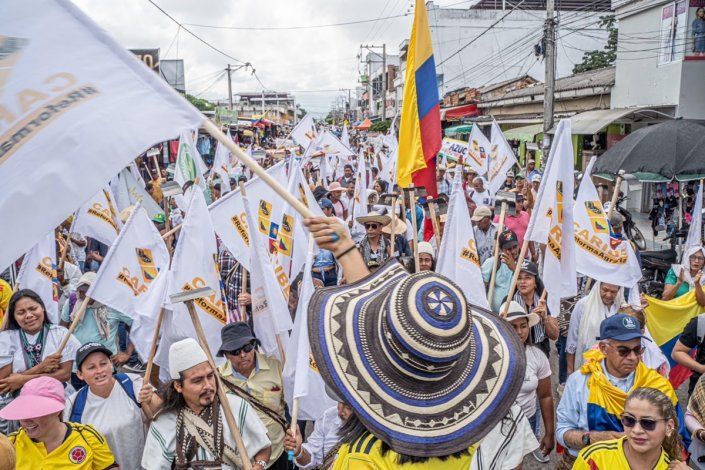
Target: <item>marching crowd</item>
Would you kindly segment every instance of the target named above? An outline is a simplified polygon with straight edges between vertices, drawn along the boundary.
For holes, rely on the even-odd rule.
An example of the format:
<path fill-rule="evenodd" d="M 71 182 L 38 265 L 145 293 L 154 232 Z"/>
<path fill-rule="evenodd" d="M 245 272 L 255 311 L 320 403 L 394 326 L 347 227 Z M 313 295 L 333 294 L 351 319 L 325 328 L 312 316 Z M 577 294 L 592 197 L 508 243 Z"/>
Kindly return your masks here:
<path fill-rule="evenodd" d="M 502 190 L 513 193 L 517 211 L 506 215 L 498 231 L 499 217 L 485 179 L 463 165 L 443 163 L 437 169 L 438 198 L 408 199 L 382 175 L 388 174 L 372 146 L 359 137 L 358 150 L 368 155 L 367 194 L 356 194 L 356 168 L 346 163 L 341 176 L 321 178 L 316 162 L 305 166 L 311 189 L 325 217 L 305 220 L 319 248 L 312 263 L 312 276 L 316 289 L 309 305 L 308 328 L 313 362 L 326 384 L 326 393 L 337 405 L 321 411 L 318 420 L 291 424 L 292 410 L 286 405 L 281 360 L 261 352 L 253 327 L 248 274 L 223 245 L 219 247 L 218 264 L 228 310 L 247 313 L 223 327 L 217 357 L 225 359 L 219 367 L 195 339 L 186 338 L 169 346 L 167 371 L 154 367 L 149 377 L 130 340 L 132 317 L 92 300 L 72 333 L 68 330 L 109 247 L 70 229 L 70 222 L 56 230 L 60 253 L 66 251 L 58 269 L 60 315 L 58 324 L 51 322 L 43 299 L 31 289 L 16 289 L 0 279 L 0 310 L 4 317 L 0 340 L 0 469 L 60 468 L 195 469 L 244 467 L 243 450 L 253 468 L 416 469 L 519 469 L 526 457 L 558 469 L 658 469 L 705 468 L 705 322 L 696 317 L 686 327 L 668 358 L 652 340 L 644 312 L 649 301 L 637 291 L 594 279 L 576 279 L 584 295 L 562 301 L 560 313 L 548 310 L 542 278 L 542 248 L 531 242 L 526 259 L 518 260 L 543 176 L 531 155 L 525 168 L 511 169 Z M 460 172 L 485 287 L 493 283 L 490 311 L 470 305 L 457 285 L 435 272 L 455 172 Z M 685 253 L 683 265 L 668 272 L 662 299 L 669 300 L 694 292 L 699 305 L 705 306 L 703 270 L 705 250 L 696 246 Z M 692 371 L 688 402 L 680 402 L 668 378 L 672 363 Z M 303 277 L 294 275 L 288 306 L 294 316 Z M 147 186 L 156 203 L 162 203 L 161 172 Z M 622 218 L 616 212 L 608 219 L 612 235 L 621 238 Z M 354 218 L 354 204 L 368 204 L 367 215 Z M 217 200 L 221 186 L 217 181 L 208 188 L 210 200 Z M 184 214 L 172 207 L 170 224 L 177 226 Z M 282 156 L 270 151 L 261 163 L 266 167 Z M 515 293 L 509 299 L 514 272 L 520 263 Z M 244 170 L 230 184 L 252 177 Z M 165 234 L 165 219 L 153 220 Z"/>

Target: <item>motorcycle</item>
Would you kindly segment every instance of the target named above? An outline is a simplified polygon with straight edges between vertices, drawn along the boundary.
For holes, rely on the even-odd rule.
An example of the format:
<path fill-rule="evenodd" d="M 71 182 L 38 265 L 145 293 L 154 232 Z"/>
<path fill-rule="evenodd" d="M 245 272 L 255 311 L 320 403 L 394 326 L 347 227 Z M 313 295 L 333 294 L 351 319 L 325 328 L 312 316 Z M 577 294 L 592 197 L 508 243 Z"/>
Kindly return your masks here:
<path fill-rule="evenodd" d="M 635 243 L 639 250 L 646 250 L 646 241 L 642 233 L 635 223 L 630 212 L 620 204 L 629 199 L 628 196 L 620 196 L 617 201 L 615 209 L 624 219 L 623 225 L 624 235 L 630 240 Z M 604 211 L 608 214 L 610 206 L 610 202 L 606 202 L 604 205 Z"/>
<path fill-rule="evenodd" d="M 664 284 L 666 275 L 672 264 L 677 263 L 678 256 L 676 249 L 679 239 L 683 240 L 687 239 L 688 233 L 688 229 L 683 229 L 670 233 L 663 241 L 669 241 L 671 247 L 665 250 L 647 251 L 640 251 L 642 271 L 642 281 L 640 281 L 640 290 L 648 295 L 660 298 L 663 292 Z"/>

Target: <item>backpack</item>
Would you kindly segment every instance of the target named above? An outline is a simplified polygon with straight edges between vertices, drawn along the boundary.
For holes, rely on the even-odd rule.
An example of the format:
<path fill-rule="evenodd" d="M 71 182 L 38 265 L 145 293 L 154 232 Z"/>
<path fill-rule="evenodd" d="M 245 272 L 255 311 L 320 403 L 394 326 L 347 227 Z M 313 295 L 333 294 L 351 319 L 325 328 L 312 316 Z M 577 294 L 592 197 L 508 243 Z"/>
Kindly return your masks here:
<path fill-rule="evenodd" d="M 82 416 L 85 406 L 89 389 L 88 385 L 84 385 L 78 392 L 72 406 L 69 422 L 81 423 Z M 114 376 L 117 380 L 118 383 L 123 389 L 134 403 L 140 408 L 142 404 L 138 403 L 135 395 L 132 381 L 127 374 L 121 373 L 115 373 Z"/>

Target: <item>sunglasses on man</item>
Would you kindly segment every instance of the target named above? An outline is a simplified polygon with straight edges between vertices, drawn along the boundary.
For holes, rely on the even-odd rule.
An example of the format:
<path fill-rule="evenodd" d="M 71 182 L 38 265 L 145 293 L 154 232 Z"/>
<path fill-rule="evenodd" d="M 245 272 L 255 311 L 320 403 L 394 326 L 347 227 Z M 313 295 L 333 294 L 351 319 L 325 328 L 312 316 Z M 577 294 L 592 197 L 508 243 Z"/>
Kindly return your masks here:
<path fill-rule="evenodd" d="M 368 229 L 375 229 L 379 228 L 379 224 L 373 223 L 367 223 L 366 225 L 365 223 L 365 228 Z"/>
<path fill-rule="evenodd" d="M 646 348 L 640 345 L 633 348 L 629 348 L 624 346 L 619 346 L 615 347 L 615 348 L 620 356 L 625 358 L 629 356 L 632 352 L 638 357 L 642 355 Z"/>
<path fill-rule="evenodd" d="M 229 354 L 235 356 L 240 356 L 242 352 L 246 353 L 250 353 L 254 348 L 254 344 L 250 343 L 249 343 L 244 346 L 228 353 Z"/>

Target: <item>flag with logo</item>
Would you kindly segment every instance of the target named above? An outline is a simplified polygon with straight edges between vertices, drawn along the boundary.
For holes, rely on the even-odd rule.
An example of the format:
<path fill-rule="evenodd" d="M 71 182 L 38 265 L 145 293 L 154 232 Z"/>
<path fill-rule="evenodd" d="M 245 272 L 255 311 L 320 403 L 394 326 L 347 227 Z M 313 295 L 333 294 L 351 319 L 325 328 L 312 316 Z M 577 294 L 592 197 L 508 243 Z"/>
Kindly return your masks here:
<path fill-rule="evenodd" d="M 436 271 L 454 281 L 461 289 L 470 303 L 485 308 L 489 309 L 482 276 L 480 259 L 478 253 L 468 207 L 462 184 L 462 172 L 457 171 L 454 178 L 447 214 L 447 221 L 445 225 L 437 260 Z"/>
<path fill-rule="evenodd" d="M 215 234 L 203 193 L 199 191 L 190 191 L 186 213 L 169 272 L 168 295 L 209 287 L 213 292 L 208 296 L 194 300 L 194 306 L 204 330 L 206 338 L 214 356 L 220 344 L 220 331 L 227 321 L 227 307 L 222 296 L 220 275 L 217 265 L 217 244 Z M 181 330 L 193 338 L 197 338 L 186 306 L 183 302 L 171 305 L 174 321 L 180 325 Z"/>
<path fill-rule="evenodd" d="M 573 170 L 573 152 L 570 119 L 562 119 L 558 126 L 550 153 L 546 171 L 542 180 L 525 239 L 546 245 L 543 273 L 543 281 L 548 294 L 547 305 L 552 315 L 557 317 L 560 312 L 560 298 L 577 295 L 575 244 L 573 214 L 574 177 Z"/>
<path fill-rule="evenodd" d="M 468 154 L 465 163 L 469 165 L 472 169 L 476 171 L 479 176 L 485 175 L 488 171 L 490 150 L 493 146 L 477 124 L 473 124 L 468 143 Z M 495 132 L 493 127 L 492 132 Z"/>
<path fill-rule="evenodd" d="M 0 177 L 4 188 L 0 193 L 0 219 L 12 222 L 14 228 L 3 232 L 3 248 L 0 252 L 0 269 L 4 268 L 28 250 L 96 192 L 133 159 L 155 144 L 173 138 L 183 129 L 198 127 L 206 118 L 162 79 L 97 25 L 68 0 L 25 0 L 2 3 L 0 21 Z"/>
<path fill-rule="evenodd" d="M 233 173 L 233 169 L 230 162 L 230 152 L 224 144 L 218 141 L 216 148 L 213 165 L 213 171 L 220 177 L 221 183 L 221 195 L 231 191 L 230 178 Z M 231 138 L 229 129 L 227 133 L 229 140 Z"/>
<path fill-rule="evenodd" d="M 53 230 L 34 245 L 25 255 L 18 274 L 17 283 L 20 289 L 30 289 L 36 292 L 44 302 L 48 318 L 54 324 L 58 324 L 59 318 L 58 302 L 60 295 L 57 274 L 57 263 L 55 234 Z"/>
<path fill-rule="evenodd" d="M 328 131 L 324 131 L 308 146 L 304 154 L 304 160 L 306 160 L 315 154 L 336 155 L 345 157 L 355 155 L 355 153 L 346 146 L 336 137 Z"/>
<path fill-rule="evenodd" d="M 586 169 L 578 191 L 573 213 L 574 213 L 576 253 L 576 270 L 596 280 L 629 288 L 634 287 L 642 276 L 641 270 L 635 253 L 629 241 L 611 236 L 607 216 L 604 210 L 594 184 L 589 176 L 596 157 L 593 156 Z"/>
<path fill-rule="evenodd" d="M 81 206 L 76 212 L 72 228 L 73 231 L 97 240 L 106 245 L 111 246 L 120 232 L 122 225 L 115 203 L 115 199 L 110 188 L 106 186 L 97 193 Z"/>
<path fill-rule="evenodd" d="M 126 315 L 134 316 L 139 306 L 144 300 L 158 274 L 163 271 L 168 271 L 170 257 L 166 246 L 159 232 L 148 216 L 145 210 L 138 204 L 132 212 L 121 232 L 106 255 L 88 292 L 88 296 Z"/>
<path fill-rule="evenodd" d="M 489 183 L 489 187 L 490 195 L 495 195 L 502 187 L 506 179 L 506 173 L 518 162 L 511 147 L 508 143 L 498 124 L 493 120 L 491 131 L 490 150 L 489 155 L 487 179 Z"/>
<path fill-rule="evenodd" d="M 277 341 L 277 335 L 284 348 L 288 336 L 288 332 L 293 326 L 286 299 L 282 289 L 288 289 L 288 279 L 283 279 L 276 275 L 270 254 L 262 240 L 257 234 L 257 227 L 261 226 L 261 222 L 255 219 L 248 197 L 244 198 L 244 207 L 251 243 L 251 268 L 250 272 L 252 305 L 251 306 L 253 324 L 255 334 L 262 344 L 262 348 L 266 354 L 276 356 L 282 360 Z"/>
<path fill-rule="evenodd" d="M 312 114 L 306 114 L 293 129 L 291 132 L 291 136 L 296 143 L 306 149 L 314 139 L 316 135 L 314 120 Z"/>
<path fill-rule="evenodd" d="M 117 177 L 111 180 L 110 186 L 113 192 L 118 212 L 138 203 L 140 203 L 152 220 L 159 215 L 164 215 L 164 210 L 156 203 L 152 197 L 136 180 L 127 167 L 119 173 Z"/>
<path fill-rule="evenodd" d="M 196 148 L 192 133 L 190 130 L 181 133 L 175 167 L 173 180 L 183 187 L 187 182 L 192 181 L 195 187 L 199 187 L 202 192 L 206 191 L 206 183 L 204 175 L 207 173 L 207 168 Z M 185 193 L 174 196 L 177 205 L 181 210 L 185 210 L 188 198 L 189 188 Z"/>
<path fill-rule="evenodd" d="M 688 234 L 682 253 L 688 253 L 692 247 L 697 247 L 702 246 L 702 210 L 703 188 L 703 184 L 700 182 L 691 217 L 691 222 L 689 228 Z"/>
<path fill-rule="evenodd" d="M 299 288 L 300 293 L 293 328 L 286 352 L 287 359 L 282 372 L 285 396 L 289 409 L 293 408 L 294 399 L 298 399 L 299 419 L 308 420 L 317 420 L 322 416 L 324 411 L 336 404 L 325 392 L 325 385 L 311 352 L 308 331 L 308 306 L 315 288 L 313 284 L 311 272 L 313 260 L 313 244 L 311 240 L 308 247 L 304 272 Z"/>

